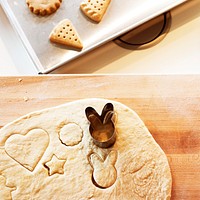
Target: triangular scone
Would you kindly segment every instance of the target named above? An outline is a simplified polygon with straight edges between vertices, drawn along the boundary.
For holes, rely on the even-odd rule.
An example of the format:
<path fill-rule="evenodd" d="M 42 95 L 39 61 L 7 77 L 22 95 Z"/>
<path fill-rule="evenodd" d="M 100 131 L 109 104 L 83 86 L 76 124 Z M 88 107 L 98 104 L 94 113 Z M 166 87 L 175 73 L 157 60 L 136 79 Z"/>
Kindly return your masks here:
<path fill-rule="evenodd" d="M 84 14 L 91 19 L 96 22 L 100 22 L 106 11 L 111 1 L 112 0 L 85 0 L 85 1 L 81 3 L 80 7 Z"/>
<path fill-rule="evenodd" d="M 55 26 L 50 35 L 50 41 L 53 42 L 65 45 L 79 49 L 82 49 L 83 47 L 81 40 L 76 30 L 72 24 L 68 19 L 65 19 L 61 21 Z"/>

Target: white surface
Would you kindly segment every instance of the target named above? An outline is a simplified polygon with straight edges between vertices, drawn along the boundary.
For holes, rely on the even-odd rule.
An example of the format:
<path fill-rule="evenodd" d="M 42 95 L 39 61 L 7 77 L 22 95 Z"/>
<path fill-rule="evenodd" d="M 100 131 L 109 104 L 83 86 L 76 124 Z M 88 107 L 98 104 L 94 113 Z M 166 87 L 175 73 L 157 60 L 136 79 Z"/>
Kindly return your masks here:
<path fill-rule="evenodd" d="M 115 43 L 111 42 L 87 54 L 76 60 L 61 67 L 52 73 L 74 73 L 78 74 L 83 73 L 89 74 L 108 73 L 113 73 L 156 74 L 200 74 L 200 0 L 192 0 L 172 11 L 172 26 L 169 33 L 167 35 L 160 43 L 155 46 L 148 49 L 135 51 L 127 50 L 117 46 Z M 33 75 L 37 73 L 31 61 L 21 43 L 18 37 L 11 27 L 3 11 L 0 6 L 0 75 Z"/>
<path fill-rule="evenodd" d="M 37 72 L 25 49 L 22 45 L 21 41 L 11 26 L 1 6 L 0 7 L 0 75 L 22 75 L 20 74 L 28 75 L 37 74 Z"/>

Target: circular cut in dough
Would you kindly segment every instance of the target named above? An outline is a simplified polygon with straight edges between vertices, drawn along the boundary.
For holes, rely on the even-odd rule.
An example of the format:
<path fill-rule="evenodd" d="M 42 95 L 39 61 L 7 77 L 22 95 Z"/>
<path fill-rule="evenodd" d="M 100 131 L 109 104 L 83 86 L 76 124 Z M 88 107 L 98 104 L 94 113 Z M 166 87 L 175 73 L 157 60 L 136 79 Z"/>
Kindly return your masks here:
<path fill-rule="evenodd" d="M 49 15 L 55 12 L 59 8 L 62 1 L 63 0 L 26 0 L 26 2 L 29 8 L 34 14 L 39 15 L 46 16 L 44 15 Z"/>
<path fill-rule="evenodd" d="M 140 200 L 144 199 L 153 200 L 168 200 L 171 196 L 172 179 L 167 157 L 159 146 L 155 141 L 142 121 L 135 112 L 121 103 L 104 99 L 83 99 L 52 108 L 31 113 L 16 120 L 8 124 L 0 130 L 0 181 L 1 188 L 0 193 L 1 199 L 10 199 L 11 195 L 13 200 L 22 199 L 91 199 L 100 200 L 105 199 L 126 200 L 135 199 Z M 113 103 L 116 116 L 115 122 L 116 134 L 116 142 L 112 147 L 105 149 L 96 146 L 93 142 L 89 132 L 89 123 L 85 115 L 85 108 L 92 107 L 100 114 L 106 103 Z M 69 133 L 76 138 L 76 142 L 69 142 Z M 61 141 L 60 134 L 63 136 Z"/>
<path fill-rule="evenodd" d="M 79 126 L 74 123 L 70 123 L 68 124 L 67 124 L 62 127 L 61 128 L 59 135 L 60 135 L 60 139 L 64 145 L 71 146 L 76 145 L 81 142 L 83 135 L 82 130 Z"/>

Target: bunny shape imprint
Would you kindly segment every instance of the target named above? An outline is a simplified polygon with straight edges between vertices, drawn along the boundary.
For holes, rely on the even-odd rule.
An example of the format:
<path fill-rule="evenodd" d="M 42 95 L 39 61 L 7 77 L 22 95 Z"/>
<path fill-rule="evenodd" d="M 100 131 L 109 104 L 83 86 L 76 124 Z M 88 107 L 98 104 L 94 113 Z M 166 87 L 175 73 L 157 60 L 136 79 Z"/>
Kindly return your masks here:
<path fill-rule="evenodd" d="M 117 152 L 115 151 L 111 151 L 108 155 L 104 161 L 98 154 L 94 153 L 90 155 L 90 163 L 93 169 L 93 180 L 95 185 L 101 188 L 107 188 L 111 186 L 115 183 L 117 176 L 117 172 L 115 166 L 115 165 L 117 158 Z"/>

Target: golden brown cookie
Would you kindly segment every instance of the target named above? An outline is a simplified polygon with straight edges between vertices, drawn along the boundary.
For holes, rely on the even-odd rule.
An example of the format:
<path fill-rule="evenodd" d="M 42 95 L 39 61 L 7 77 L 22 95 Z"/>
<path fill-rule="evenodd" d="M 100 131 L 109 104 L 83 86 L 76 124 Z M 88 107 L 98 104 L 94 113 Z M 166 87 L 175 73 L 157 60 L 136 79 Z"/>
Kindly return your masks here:
<path fill-rule="evenodd" d="M 106 11 L 111 1 L 112 0 L 85 0 L 85 1 L 81 3 L 80 7 L 84 14 L 91 19 L 96 22 L 100 22 Z"/>
<path fill-rule="evenodd" d="M 55 26 L 50 35 L 50 41 L 53 42 L 65 45 L 79 49 L 82 49 L 83 47 L 81 40 L 76 30 L 72 24 L 68 19 L 65 19 L 61 21 Z"/>
<path fill-rule="evenodd" d="M 53 13 L 59 8 L 62 1 L 63 0 L 26 0 L 26 2 L 29 8 L 34 14 L 39 15 L 46 16 L 44 15 L 49 15 Z"/>

